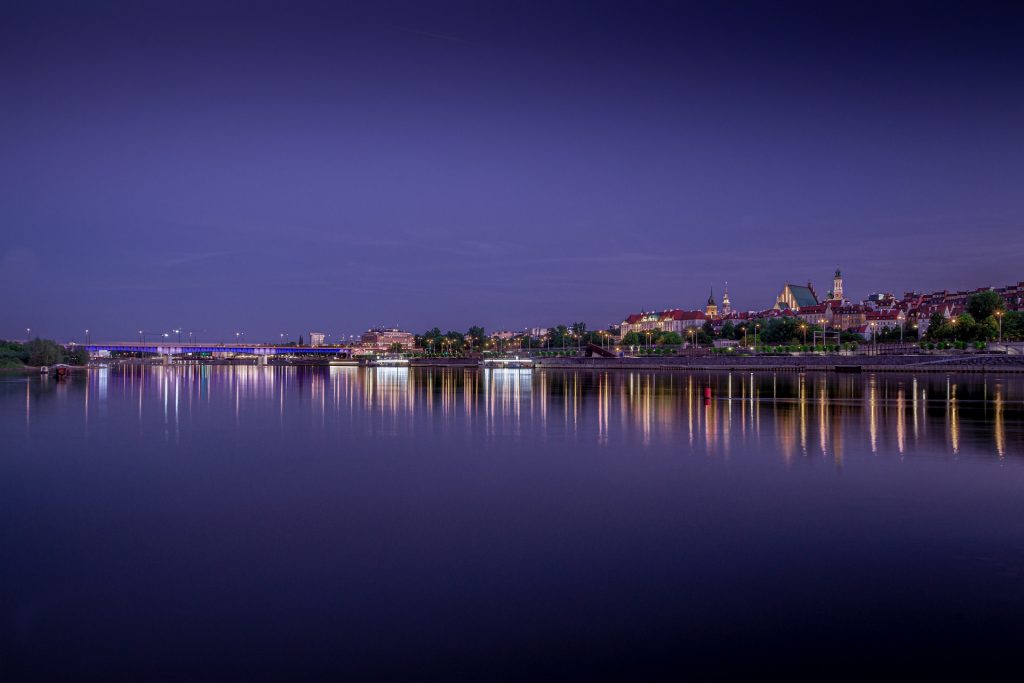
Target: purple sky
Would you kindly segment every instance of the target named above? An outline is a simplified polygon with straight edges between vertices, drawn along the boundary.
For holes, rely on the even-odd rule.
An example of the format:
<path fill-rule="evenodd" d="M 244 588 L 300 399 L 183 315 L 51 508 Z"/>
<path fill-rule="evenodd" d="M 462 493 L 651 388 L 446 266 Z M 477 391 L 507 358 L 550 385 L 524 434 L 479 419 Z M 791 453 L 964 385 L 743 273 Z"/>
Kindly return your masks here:
<path fill-rule="evenodd" d="M 0 336 L 23 337 L 25 328 L 56 338 L 120 339 L 180 326 L 216 340 L 243 329 L 251 339 L 309 332 L 354 333 L 373 325 L 510 328 L 582 321 L 601 327 L 641 308 L 698 307 L 727 280 L 735 308 L 769 307 L 784 281 L 812 281 L 823 294 L 837 265 L 845 271 L 847 295 L 1006 284 L 1024 278 L 1024 23 L 1021 12 L 976 3 L 656 3 L 480 2 L 458 3 L 135 3 L 6 2 L 0 10 L 0 287 Z"/>

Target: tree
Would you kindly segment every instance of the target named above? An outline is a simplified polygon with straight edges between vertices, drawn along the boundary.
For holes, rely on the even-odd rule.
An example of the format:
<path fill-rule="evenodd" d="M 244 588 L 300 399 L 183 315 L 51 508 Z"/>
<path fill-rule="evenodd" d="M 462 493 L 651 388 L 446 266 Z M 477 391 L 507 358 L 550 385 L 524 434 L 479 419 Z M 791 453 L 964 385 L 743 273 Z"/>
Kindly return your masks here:
<path fill-rule="evenodd" d="M 567 337 L 569 333 L 568 328 L 564 325 L 558 325 L 550 328 L 548 334 L 549 340 L 549 346 L 552 347 L 566 346 Z"/>
<path fill-rule="evenodd" d="M 64 352 L 63 348 L 51 340 L 37 338 L 28 343 L 27 348 L 29 356 L 28 360 L 28 364 L 32 366 L 47 366 L 57 364 L 63 362 L 63 358 Z"/>
<path fill-rule="evenodd" d="M 471 350 L 474 346 L 483 344 L 483 340 L 486 339 L 487 334 L 479 325 L 475 325 L 466 331 L 466 336 L 473 338 L 469 346 Z"/>
<path fill-rule="evenodd" d="M 683 341 L 681 335 L 676 332 L 670 332 L 663 332 L 658 338 L 656 342 L 659 345 L 680 345 Z"/>
<path fill-rule="evenodd" d="M 1024 339 L 1024 312 L 1014 311 L 1009 311 L 1003 316 L 1002 327 L 1002 336 L 1004 340 L 1019 340 Z"/>
<path fill-rule="evenodd" d="M 82 366 L 87 364 L 89 360 L 89 352 L 84 348 L 80 346 L 74 348 L 69 352 L 67 354 L 66 359 L 69 364 Z"/>
<path fill-rule="evenodd" d="M 646 334 L 636 331 L 631 331 L 625 335 L 622 341 L 623 344 L 629 346 L 635 346 L 644 345 L 647 340 Z"/>
<path fill-rule="evenodd" d="M 723 339 L 736 339 L 736 331 L 735 327 L 731 321 L 726 321 L 722 326 L 720 332 L 720 337 Z"/>
<path fill-rule="evenodd" d="M 586 334 L 587 329 L 587 325 L 583 322 L 574 322 L 571 326 L 572 333 L 580 337 Z"/>
<path fill-rule="evenodd" d="M 394 353 L 401 353 L 404 349 L 403 345 L 399 342 L 393 342 L 389 347 L 389 352 Z"/>
<path fill-rule="evenodd" d="M 29 353 L 26 345 L 17 342 L 9 341 L 0 341 L 0 367 L 18 367 L 23 365 L 29 361 Z"/>
<path fill-rule="evenodd" d="M 763 325 L 759 335 L 759 343 L 774 344 L 787 344 L 799 339 L 802 332 L 799 327 L 800 323 L 795 318 L 789 317 L 771 318 L 767 323 Z"/>
<path fill-rule="evenodd" d="M 1003 300 L 1001 296 L 994 291 L 989 290 L 971 295 L 968 299 L 966 305 L 966 311 L 977 321 L 984 320 L 992 315 L 998 310 L 1003 310 Z"/>

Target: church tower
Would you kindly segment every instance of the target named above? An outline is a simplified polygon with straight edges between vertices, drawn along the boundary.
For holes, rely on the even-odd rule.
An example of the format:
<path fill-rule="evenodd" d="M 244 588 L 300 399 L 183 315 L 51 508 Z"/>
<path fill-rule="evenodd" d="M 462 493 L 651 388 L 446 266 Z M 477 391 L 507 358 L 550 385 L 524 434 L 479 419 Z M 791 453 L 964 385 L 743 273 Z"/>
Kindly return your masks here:
<path fill-rule="evenodd" d="M 706 315 L 709 319 L 713 319 L 717 317 L 718 310 L 713 295 L 713 288 L 712 288 L 707 302 L 706 311 Z"/>
<path fill-rule="evenodd" d="M 835 272 L 833 288 L 831 299 L 841 301 L 844 299 L 843 290 L 843 279 L 840 270 L 837 268 Z"/>
<path fill-rule="evenodd" d="M 722 316 L 728 316 L 731 312 L 731 304 L 728 293 L 728 285 L 726 281 L 722 301 L 722 305 L 721 312 Z"/>

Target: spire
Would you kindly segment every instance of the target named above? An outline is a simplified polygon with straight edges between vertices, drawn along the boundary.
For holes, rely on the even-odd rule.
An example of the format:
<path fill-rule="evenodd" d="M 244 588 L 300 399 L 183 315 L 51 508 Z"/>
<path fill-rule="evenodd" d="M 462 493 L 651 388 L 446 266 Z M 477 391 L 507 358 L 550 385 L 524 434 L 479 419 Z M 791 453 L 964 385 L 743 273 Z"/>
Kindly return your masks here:
<path fill-rule="evenodd" d="M 713 285 L 710 289 L 708 301 L 707 300 L 708 305 L 714 305 L 715 303 L 713 295 Z"/>

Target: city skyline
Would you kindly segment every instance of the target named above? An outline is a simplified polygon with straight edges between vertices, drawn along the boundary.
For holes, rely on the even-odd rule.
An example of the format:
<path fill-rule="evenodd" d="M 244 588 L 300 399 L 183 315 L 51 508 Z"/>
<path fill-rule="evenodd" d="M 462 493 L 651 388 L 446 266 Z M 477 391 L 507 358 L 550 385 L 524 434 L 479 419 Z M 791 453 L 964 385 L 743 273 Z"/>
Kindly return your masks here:
<path fill-rule="evenodd" d="M 1023 243 L 1020 199 L 1024 96 L 1019 87 L 1019 10 L 1002 6 L 745 5 L 743 13 L 710 4 L 509 6 L 476 4 L 349 6 L 303 2 L 286 12 L 276 4 L 56 5 L 7 8 L 0 32 L 5 48 L 0 72 L 9 100 L 0 113 L 5 241 L 0 247 L 0 336 L 19 337 L 26 328 L 66 340 L 90 330 L 110 338 L 181 326 L 222 337 L 240 330 L 266 338 L 318 329 L 352 334 L 373 326 L 519 328 L 580 319 L 601 328 L 631 310 L 702 306 L 708 283 L 728 284 L 734 309 L 760 310 L 785 279 L 826 289 L 832 267 L 842 266 L 853 300 L 875 291 L 965 289 L 1016 282 Z"/>

